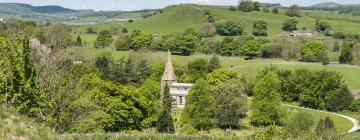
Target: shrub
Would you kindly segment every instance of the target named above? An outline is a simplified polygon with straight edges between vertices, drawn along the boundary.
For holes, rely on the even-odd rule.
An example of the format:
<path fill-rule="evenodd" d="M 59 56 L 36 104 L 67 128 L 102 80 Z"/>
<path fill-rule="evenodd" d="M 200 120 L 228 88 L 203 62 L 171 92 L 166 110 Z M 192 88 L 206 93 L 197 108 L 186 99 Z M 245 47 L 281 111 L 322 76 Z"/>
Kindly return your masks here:
<path fill-rule="evenodd" d="M 129 44 L 129 39 L 128 37 L 123 35 L 119 35 L 115 41 L 115 46 L 116 50 L 126 51 L 130 49 L 130 44 L 129 46 L 130 42 Z"/>
<path fill-rule="evenodd" d="M 272 11 L 272 13 L 277 14 L 279 14 L 279 12 L 278 8 L 273 8 Z"/>
<path fill-rule="evenodd" d="M 360 99 L 356 99 L 358 100 L 354 100 L 349 108 L 351 112 L 352 111 L 355 112 L 360 111 Z"/>
<path fill-rule="evenodd" d="M 239 6 L 238 4 L 238 9 L 243 12 L 250 12 L 254 10 L 254 6 L 252 1 L 251 0 L 247 0 L 245 1 L 240 1 Z"/>
<path fill-rule="evenodd" d="M 240 48 L 240 54 L 245 55 L 243 56 L 247 56 L 248 59 L 253 59 L 251 58 L 256 57 L 260 55 L 260 46 L 262 45 L 261 42 L 260 42 L 256 40 L 251 40 L 249 41 L 244 45 Z"/>
<path fill-rule="evenodd" d="M 285 129 L 288 136 L 292 138 L 298 138 L 309 135 L 311 133 L 313 125 L 315 124 L 315 121 L 314 116 L 311 115 L 311 114 L 301 111 L 299 112 L 297 112 L 293 115 L 290 118 L 286 124 Z"/>
<path fill-rule="evenodd" d="M 286 15 L 292 17 L 301 17 L 300 13 L 300 9 L 298 5 L 292 5 L 292 7 L 291 5 L 287 11 L 286 10 Z"/>
<path fill-rule="evenodd" d="M 243 28 L 240 23 L 235 22 L 235 21 L 228 20 L 223 22 L 217 23 L 215 24 L 217 33 L 221 35 L 228 36 L 233 36 L 242 35 L 243 31 Z"/>
<path fill-rule="evenodd" d="M 327 110 L 332 111 L 341 111 L 348 108 L 351 104 L 353 102 L 354 98 L 350 91 L 349 90 L 346 86 L 342 86 L 341 88 L 334 91 L 333 95 L 331 95 L 329 100 L 328 100 L 326 105 L 327 109 Z"/>
<path fill-rule="evenodd" d="M 322 62 L 325 58 L 326 60 L 327 55 L 327 51 L 325 47 L 321 41 L 317 41 L 313 40 L 315 41 L 308 41 L 303 44 L 300 49 L 301 61 L 310 62 Z"/>
<path fill-rule="evenodd" d="M 292 31 L 297 30 L 297 26 L 298 22 L 297 20 L 292 18 L 293 19 L 288 19 L 287 21 L 283 23 L 283 25 L 282 29 L 285 31 Z"/>
<path fill-rule="evenodd" d="M 353 48 L 355 45 L 355 43 L 354 42 L 346 41 L 343 44 L 343 48 L 341 50 L 341 55 L 340 53 L 339 59 L 340 63 L 345 64 L 353 64 L 354 60 L 353 53 Z"/>
<path fill-rule="evenodd" d="M 230 6 L 229 9 L 231 11 L 237 11 L 236 7 L 234 6 Z"/>
<path fill-rule="evenodd" d="M 258 20 L 254 22 L 253 27 L 253 35 L 256 36 L 267 36 L 267 25 L 265 21 L 261 20 Z"/>

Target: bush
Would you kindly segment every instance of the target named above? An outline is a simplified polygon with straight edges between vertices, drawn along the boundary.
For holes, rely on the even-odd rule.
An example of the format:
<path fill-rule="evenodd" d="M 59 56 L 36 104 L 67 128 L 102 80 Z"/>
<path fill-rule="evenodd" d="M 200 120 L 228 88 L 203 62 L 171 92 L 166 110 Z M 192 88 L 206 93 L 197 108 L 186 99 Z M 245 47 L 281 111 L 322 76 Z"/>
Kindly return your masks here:
<path fill-rule="evenodd" d="M 221 35 L 228 36 L 233 36 L 242 35 L 243 31 L 243 28 L 241 24 L 234 21 L 228 20 L 223 22 L 217 23 L 215 24 L 217 33 Z"/>
<path fill-rule="evenodd" d="M 230 6 L 229 9 L 231 11 L 237 11 L 237 8 L 234 6 Z"/>
<path fill-rule="evenodd" d="M 354 60 L 353 53 L 353 48 L 355 45 L 355 43 L 350 41 L 344 41 L 343 46 L 342 50 L 341 48 L 341 53 L 339 57 L 339 59 L 340 63 L 345 64 L 353 64 Z"/>
<path fill-rule="evenodd" d="M 272 11 L 272 13 L 277 14 L 279 14 L 279 12 L 278 8 L 273 8 Z"/>
<path fill-rule="evenodd" d="M 334 38 L 337 39 L 345 39 L 345 37 L 346 37 L 344 33 L 340 32 L 335 32 L 333 35 Z"/>
<path fill-rule="evenodd" d="M 181 134 L 194 135 L 198 133 L 199 133 L 199 131 L 190 125 L 189 124 L 185 124 L 179 129 L 179 133 Z"/>
<path fill-rule="evenodd" d="M 326 106 L 328 111 L 341 111 L 348 108 L 351 104 L 353 102 L 354 98 L 350 91 L 349 90 L 346 86 L 344 86 L 339 89 L 335 90 L 335 91 L 328 101 L 327 102 Z"/>
<path fill-rule="evenodd" d="M 258 140 L 272 140 L 281 139 L 285 139 L 284 134 L 284 132 L 282 128 L 280 127 L 275 126 L 277 125 L 273 125 L 266 127 L 263 131 L 259 132 L 258 131 L 255 135 L 255 139 Z"/>
<path fill-rule="evenodd" d="M 250 12 L 254 10 L 254 6 L 252 1 L 251 0 L 249 1 L 241 1 L 238 6 L 238 9 L 243 12 Z"/>
<path fill-rule="evenodd" d="M 248 59 L 253 59 L 251 58 L 256 57 L 260 55 L 260 48 L 262 44 L 262 43 L 256 40 L 251 40 L 249 41 L 244 45 L 240 48 L 240 54 L 245 55 L 243 56 L 247 56 Z"/>
<path fill-rule="evenodd" d="M 287 135 L 291 138 L 300 138 L 304 136 L 308 136 L 311 133 L 313 125 L 315 124 L 315 121 L 314 116 L 308 113 L 300 111 L 301 112 L 297 112 L 293 115 L 290 118 L 286 124 L 285 128 Z"/>
<path fill-rule="evenodd" d="M 300 49 L 300 53 L 301 57 L 300 61 L 309 62 L 322 62 L 325 58 L 326 60 L 327 55 L 327 51 L 325 47 L 321 41 L 317 41 L 313 40 L 315 41 L 308 41 L 303 44 Z"/>
<path fill-rule="evenodd" d="M 128 39 L 128 37 L 123 35 L 119 35 L 115 41 L 115 46 L 116 50 L 126 51 L 130 49 L 129 37 Z"/>
<path fill-rule="evenodd" d="M 350 110 L 351 111 L 356 112 L 360 111 L 360 99 L 356 99 L 358 100 L 354 100 L 349 108 Z"/>
<path fill-rule="evenodd" d="M 285 31 L 292 31 L 297 30 L 297 26 L 298 22 L 297 20 L 292 18 L 293 19 L 288 19 L 287 21 L 283 23 L 283 25 L 282 29 Z"/>
<path fill-rule="evenodd" d="M 122 33 L 128 33 L 128 29 L 125 27 L 122 28 Z"/>
<path fill-rule="evenodd" d="M 321 21 L 317 20 L 316 23 L 315 27 L 316 25 L 316 31 L 321 32 L 325 32 L 330 30 L 331 28 L 331 27 L 330 23 L 323 21 Z"/>
<path fill-rule="evenodd" d="M 209 15 L 207 19 L 209 23 L 214 23 L 215 21 L 214 17 L 210 15 Z"/>
<path fill-rule="evenodd" d="M 258 20 L 254 22 L 253 27 L 253 35 L 256 36 L 267 36 L 267 25 L 265 21 L 261 20 Z"/>
<path fill-rule="evenodd" d="M 297 5 L 292 5 L 292 7 L 291 5 L 287 11 L 286 10 L 286 15 L 292 17 L 301 17 L 300 12 L 300 7 Z"/>

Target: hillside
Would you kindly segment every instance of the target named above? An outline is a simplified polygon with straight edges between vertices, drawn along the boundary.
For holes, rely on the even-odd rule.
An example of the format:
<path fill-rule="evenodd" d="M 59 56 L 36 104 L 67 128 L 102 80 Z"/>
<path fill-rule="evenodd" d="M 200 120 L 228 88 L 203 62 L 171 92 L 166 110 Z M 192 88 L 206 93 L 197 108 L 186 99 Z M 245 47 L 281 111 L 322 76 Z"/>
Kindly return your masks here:
<path fill-rule="evenodd" d="M 34 6 L 26 4 L 14 3 L 0 3 L 0 12 L 3 13 L 12 13 L 16 14 L 23 13 L 29 13 L 27 14 L 34 13 L 63 13 L 72 12 L 76 12 L 78 11 L 74 10 L 58 6 Z"/>
<path fill-rule="evenodd" d="M 6 139 L 13 140 L 20 140 L 35 139 L 33 140 L 40 139 L 44 140 L 49 139 L 54 139 L 54 136 L 51 131 L 44 127 L 42 127 L 37 124 L 32 120 L 17 113 L 13 110 L 5 108 L 6 107 L 1 106 L 0 109 L 0 138 L 3 140 L 8 140 Z"/>
<path fill-rule="evenodd" d="M 137 20 L 133 23 L 121 22 L 115 22 L 96 25 L 99 30 L 104 29 L 108 30 L 112 27 L 126 27 L 131 31 L 137 29 L 156 34 L 163 34 L 183 32 L 186 28 L 193 28 L 200 31 L 203 24 L 208 22 L 204 14 L 205 10 L 211 11 L 210 12 L 217 22 L 224 20 L 234 20 L 243 24 L 246 34 L 251 34 L 252 30 L 252 25 L 255 20 L 263 20 L 267 22 L 268 26 L 268 32 L 269 36 L 279 36 L 282 32 L 282 26 L 284 22 L 291 18 L 284 14 L 285 10 L 280 10 L 280 14 L 266 13 L 260 11 L 250 12 L 249 13 L 237 11 L 229 11 L 227 6 L 215 6 L 193 5 L 178 5 L 174 6 L 170 6 L 164 9 L 163 13 L 159 13 L 153 16 L 141 20 Z M 360 16 L 355 16 L 348 14 L 338 14 L 334 12 L 315 10 L 302 10 L 302 17 L 296 18 L 299 22 L 298 27 L 299 29 L 306 28 L 314 31 L 316 19 L 321 19 L 330 23 L 333 31 L 339 31 L 347 33 L 360 33 L 360 28 L 358 28 L 360 24 Z M 85 32 L 87 27 L 77 27 L 73 29 L 79 32 Z"/>

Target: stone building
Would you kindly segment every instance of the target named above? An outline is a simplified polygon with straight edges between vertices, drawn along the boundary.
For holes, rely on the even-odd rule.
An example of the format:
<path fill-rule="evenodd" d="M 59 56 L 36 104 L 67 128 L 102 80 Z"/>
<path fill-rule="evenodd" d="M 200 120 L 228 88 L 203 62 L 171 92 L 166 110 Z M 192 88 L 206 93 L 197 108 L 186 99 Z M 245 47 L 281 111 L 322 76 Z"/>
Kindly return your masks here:
<path fill-rule="evenodd" d="M 173 66 L 171 58 L 171 54 L 169 50 L 168 53 L 167 60 L 165 68 L 164 73 L 161 80 L 161 95 L 162 97 L 166 84 L 169 86 L 170 90 L 170 94 L 172 98 L 172 103 L 173 107 L 183 108 L 185 106 L 186 100 L 186 96 L 189 92 L 193 84 L 189 83 L 178 83 L 176 77 Z"/>
<path fill-rule="evenodd" d="M 290 36 L 294 37 L 305 38 L 309 38 L 315 36 L 314 32 L 307 30 L 297 30 L 292 32 L 291 31 Z"/>

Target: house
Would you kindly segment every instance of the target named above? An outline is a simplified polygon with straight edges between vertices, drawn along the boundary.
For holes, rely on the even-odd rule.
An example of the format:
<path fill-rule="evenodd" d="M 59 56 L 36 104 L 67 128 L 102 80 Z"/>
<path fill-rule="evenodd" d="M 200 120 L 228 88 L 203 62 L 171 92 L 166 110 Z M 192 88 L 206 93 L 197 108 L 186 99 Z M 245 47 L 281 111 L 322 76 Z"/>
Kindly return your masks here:
<path fill-rule="evenodd" d="M 165 68 L 164 73 L 161 80 L 161 98 L 163 95 L 163 93 L 165 89 L 165 86 L 168 85 L 170 90 L 170 94 L 172 99 L 172 106 L 178 108 L 184 108 L 185 106 L 186 101 L 186 97 L 190 90 L 193 85 L 194 84 L 188 83 L 178 83 L 177 80 L 174 70 L 171 58 L 171 54 L 169 50 L 168 53 L 167 60 Z"/>
<path fill-rule="evenodd" d="M 313 37 L 315 35 L 314 32 L 307 30 L 297 30 L 292 32 L 291 31 L 290 36 L 295 37 L 304 38 Z"/>

